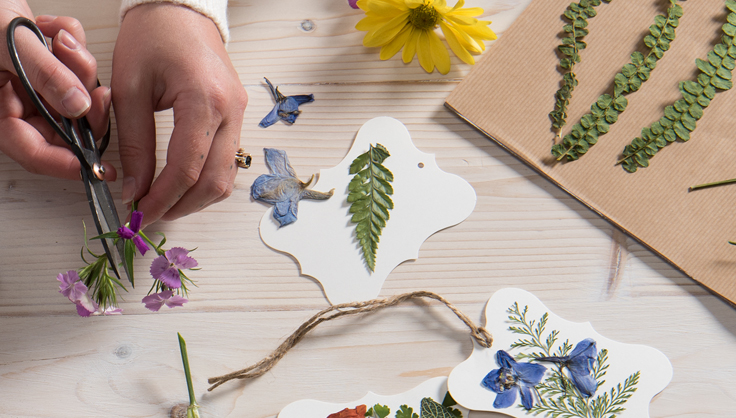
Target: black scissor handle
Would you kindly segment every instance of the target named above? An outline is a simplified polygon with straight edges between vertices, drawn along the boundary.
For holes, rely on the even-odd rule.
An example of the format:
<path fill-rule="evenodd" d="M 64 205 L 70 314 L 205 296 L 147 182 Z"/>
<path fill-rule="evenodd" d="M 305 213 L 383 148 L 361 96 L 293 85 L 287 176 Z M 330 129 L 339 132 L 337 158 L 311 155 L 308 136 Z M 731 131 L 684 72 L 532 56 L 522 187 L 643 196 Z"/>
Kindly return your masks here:
<path fill-rule="evenodd" d="M 74 131 L 73 125 L 69 119 L 62 117 L 64 127 L 60 126 L 47 109 L 33 88 L 20 61 L 15 41 L 15 29 L 20 25 L 32 30 L 48 50 L 48 45 L 43 34 L 33 21 L 24 17 L 16 17 L 10 23 L 7 30 L 7 47 L 16 72 L 28 96 L 38 111 L 64 141 L 70 146 L 72 151 L 85 169 L 92 169 L 92 163 L 82 150 L 87 149 L 99 156 L 105 151 L 109 142 L 110 132 L 110 124 L 108 120 L 108 129 L 101 142 L 99 152 L 92 137 L 87 120 L 84 116 L 77 121 L 83 132 L 79 138 Z M 85 140 L 88 136 L 91 140 Z M 85 141 L 81 143 L 80 138 Z"/>

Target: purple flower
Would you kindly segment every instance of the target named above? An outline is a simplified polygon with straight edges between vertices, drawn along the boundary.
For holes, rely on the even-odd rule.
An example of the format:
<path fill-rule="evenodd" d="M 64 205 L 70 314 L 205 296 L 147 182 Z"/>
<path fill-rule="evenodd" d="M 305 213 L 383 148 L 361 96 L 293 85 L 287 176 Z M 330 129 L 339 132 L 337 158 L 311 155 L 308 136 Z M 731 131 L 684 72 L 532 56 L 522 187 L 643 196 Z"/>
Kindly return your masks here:
<path fill-rule="evenodd" d="M 348 0 L 348 2 L 351 8 L 357 9 L 359 8 L 357 4 L 357 1 L 359 0 Z"/>
<path fill-rule="evenodd" d="M 168 288 L 177 288 L 181 287 L 181 282 L 180 269 L 190 269 L 196 267 L 198 264 L 194 258 L 188 256 L 189 251 L 184 248 L 178 247 L 174 247 L 152 261 L 150 272 L 154 279 L 161 280 Z"/>
<path fill-rule="evenodd" d="M 57 276 L 57 280 L 61 282 L 59 294 L 60 293 L 67 297 L 70 301 L 74 302 L 78 300 L 86 293 L 88 289 L 81 280 L 77 272 L 73 270 L 71 270 L 66 273 L 59 273 Z"/>
<path fill-rule="evenodd" d="M 271 148 L 264 148 L 266 164 L 272 174 L 263 174 L 256 179 L 251 187 L 251 198 L 274 205 L 273 216 L 282 226 L 292 223 L 297 220 L 298 201 L 302 199 L 313 199 L 322 200 L 330 198 L 335 190 L 325 193 L 307 189 L 313 178 L 306 183 L 299 180 L 289 162 L 288 157 L 285 151 Z"/>
<path fill-rule="evenodd" d="M 571 377 L 573 383 L 583 396 L 588 397 L 592 396 L 595 392 L 598 386 L 597 382 L 592 375 L 591 371 L 597 356 L 596 342 L 592 338 L 587 338 L 578 343 L 570 354 L 571 355 L 560 357 L 542 357 L 535 359 L 538 361 L 546 361 L 558 363 L 569 370 Z"/>
<path fill-rule="evenodd" d="M 306 95 L 284 96 L 278 89 L 278 87 L 274 88 L 268 79 L 264 78 L 276 103 L 271 112 L 260 121 L 259 126 L 265 128 L 274 124 L 280 119 L 290 124 L 293 124 L 301 112 L 298 106 L 305 103 L 314 102 L 314 97 L 312 94 Z"/>
<path fill-rule="evenodd" d="M 132 239 L 142 256 L 150 249 L 144 240 L 138 234 L 142 224 L 143 213 L 139 211 L 133 211 L 131 214 L 131 219 L 128 227 L 124 225 L 119 228 L 117 232 L 118 236 L 123 239 L 128 240 Z"/>
<path fill-rule="evenodd" d="M 498 394 L 493 403 L 494 408 L 500 409 L 509 407 L 515 403 L 518 391 L 520 393 L 522 405 L 528 410 L 532 408 L 533 404 L 533 397 L 532 388 L 540 383 L 546 370 L 544 366 L 537 364 L 516 362 L 509 354 L 502 350 L 499 350 L 496 355 L 497 362 L 501 368 L 493 370 L 486 375 L 480 385 Z"/>
<path fill-rule="evenodd" d="M 158 293 L 155 293 L 145 297 L 142 299 L 142 303 L 144 303 L 146 308 L 154 312 L 159 311 L 161 307 L 165 305 L 171 308 L 181 306 L 189 300 L 181 296 L 173 294 L 173 291 L 169 290 Z"/>

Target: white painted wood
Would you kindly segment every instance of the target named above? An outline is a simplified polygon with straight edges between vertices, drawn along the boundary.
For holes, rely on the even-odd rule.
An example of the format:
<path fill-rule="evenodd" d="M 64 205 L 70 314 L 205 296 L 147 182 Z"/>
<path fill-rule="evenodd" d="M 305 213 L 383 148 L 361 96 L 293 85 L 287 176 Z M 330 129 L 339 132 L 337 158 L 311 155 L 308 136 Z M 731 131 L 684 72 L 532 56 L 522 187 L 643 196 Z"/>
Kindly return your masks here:
<path fill-rule="evenodd" d="M 593 323 L 599 333 L 620 342 L 651 345 L 669 357 L 675 370 L 672 382 L 651 404 L 651 417 L 732 417 L 736 406 L 736 311 L 513 158 L 443 107 L 443 100 L 471 68 L 454 58 L 450 75 L 426 74 L 416 62 L 405 66 L 398 57 L 381 62 L 377 50 L 361 46 L 362 34 L 353 29 L 361 14 L 340 0 L 277 1 L 231 0 L 232 41 L 228 48 L 250 98 L 242 131 L 242 143 L 256 156 L 264 146 L 286 149 L 297 173 L 311 173 L 337 165 L 344 158 L 360 125 L 376 116 L 391 115 L 406 124 L 418 149 L 436 155 L 438 166 L 469 181 L 479 197 L 474 212 L 462 223 L 431 236 L 420 248 L 418 260 L 398 265 L 382 288 L 382 297 L 425 288 L 443 295 L 478 322 L 485 302 L 498 289 L 511 286 L 531 291 L 554 312 L 569 321 Z M 431 377 L 446 375 L 473 351 L 466 329 L 449 311 L 437 304 L 411 303 L 359 318 L 345 318 L 321 325 L 268 373 L 252 382 L 234 382 L 207 394 L 206 379 L 245 367 L 265 357 L 307 318 L 328 305 L 319 284 L 300 276 L 296 261 L 263 245 L 257 230 L 265 206 L 249 199 L 249 186 L 266 168 L 259 160 L 238 175 L 235 193 L 226 201 L 177 222 L 153 224 L 147 231 L 164 231 L 172 244 L 200 248 L 194 253 L 204 269 L 192 275 L 199 285 L 186 307 L 152 315 L 138 302 L 147 293 L 147 263 L 137 264 L 138 287 L 125 296 L 124 317 L 80 319 L 57 290 L 56 273 L 81 266 L 82 221 L 92 224 L 81 184 L 31 175 L 0 154 L 0 217 L 3 227 L 0 268 L 0 415 L 42 417 L 166 417 L 171 406 L 188 400 L 176 340 L 177 330 L 187 339 L 197 394 L 206 417 L 275 417 L 286 404 L 306 398 L 339 403 L 359 398 L 369 391 L 390 395 L 407 391 Z M 87 30 L 88 44 L 98 61 L 102 83 L 109 83 L 117 20 L 117 0 L 30 0 L 34 12 L 77 16 Z M 296 124 L 258 128 L 257 123 L 272 107 L 264 75 L 288 93 L 314 92 L 316 101 L 305 106 Z M 468 0 L 466 5 L 485 7 L 491 21 L 508 21 L 527 0 Z M 173 121 L 171 111 L 157 114 L 159 167 L 163 164 Z M 115 136 L 107 158 L 120 169 Z M 311 33 L 298 29 L 305 18 L 315 22 Z M 120 196 L 120 184 L 112 184 L 113 195 Z M 492 417 L 491 413 L 474 412 L 471 417 Z"/>

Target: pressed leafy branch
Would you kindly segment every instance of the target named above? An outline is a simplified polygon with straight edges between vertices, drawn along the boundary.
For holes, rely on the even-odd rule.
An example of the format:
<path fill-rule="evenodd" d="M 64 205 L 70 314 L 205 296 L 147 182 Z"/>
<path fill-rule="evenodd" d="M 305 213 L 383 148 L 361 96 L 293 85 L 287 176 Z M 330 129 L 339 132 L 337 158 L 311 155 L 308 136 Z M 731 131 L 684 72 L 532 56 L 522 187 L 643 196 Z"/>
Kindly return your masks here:
<path fill-rule="evenodd" d="M 646 56 L 638 51 L 631 54 L 631 61 L 622 67 L 621 71 L 615 75 L 613 83 L 613 95 L 607 94 L 602 94 L 592 106 L 590 113 L 584 115 L 578 123 L 573 126 L 570 133 L 565 135 L 562 142 L 552 147 L 552 153 L 558 161 L 565 158 L 569 161 L 576 160 L 586 153 L 590 147 L 596 144 L 600 136 L 609 132 L 610 126 L 618 120 L 620 114 L 626 109 L 628 102 L 625 96 L 639 90 L 644 82 L 648 80 L 658 61 L 670 47 L 671 41 L 675 39 L 675 29 L 679 24 L 679 19 L 684 14 L 681 7 L 676 0 L 670 0 L 671 4 L 667 11 L 666 15 L 657 15 L 649 28 L 649 32 L 643 39 L 644 44 L 649 50 Z"/>
<path fill-rule="evenodd" d="M 736 34 L 736 0 L 726 0 L 725 4 L 728 11 L 727 21 L 722 27 L 723 34 L 720 42 L 707 55 L 707 60 L 696 58 L 696 64 L 699 71 L 696 81 L 690 80 L 679 82 L 679 88 L 682 98 L 665 108 L 663 116 L 651 125 L 642 129 L 641 136 L 634 139 L 623 151 L 623 157 L 620 161 L 624 170 L 634 173 L 640 167 L 649 167 L 650 159 L 661 149 L 677 140 L 688 141 L 704 111 L 718 91 L 724 91 L 733 87 L 732 71 L 736 65 L 736 46 L 733 41 Z"/>
<path fill-rule="evenodd" d="M 601 0 L 582 0 L 577 3 L 571 3 L 563 14 L 568 23 L 564 25 L 563 29 L 566 34 L 562 39 L 562 44 L 557 48 L 561 54 L 560 65 L 563 71 L 563 78 L 561 86 L 555 95 L 556 100 L 554 109 L 549 115 L 552 121 L 552 127 L 559 132 L 566 123 L 567 115 L 567 108 L 571 99 L 574 88 L 579 84 L 574 71 L 574 66 L 581 61 L 580 51 L 586 48 L 586 43 L 582 40 L 588 33 L 588 19 L 597 16 L 595 8 L 601 4 Z M 609 0 L 602 0 L 609 3 Z"/>
<path fill-rule="evenodd" d="M 379 143 L 375 146 L 371 145 L 368 151 L 358 156 L 350 165 L 350 173 L 355 175 L 348 185 L 349 192 L 347 201 L 352 204 L 349 210 L 353 215 L 351 221 L 356 224 L 356 237 L 360 244 L 365 262 L 372 272 L 375 268 L 375 258 L 381 232 L 389 218 L 389 210 L 393 209 L 394 205 L 390 197 L 393 193 L 393 188 L 390 183 L 394 180 L 393 173 L 381 164 L 390 156 L 387 149 Z"/>

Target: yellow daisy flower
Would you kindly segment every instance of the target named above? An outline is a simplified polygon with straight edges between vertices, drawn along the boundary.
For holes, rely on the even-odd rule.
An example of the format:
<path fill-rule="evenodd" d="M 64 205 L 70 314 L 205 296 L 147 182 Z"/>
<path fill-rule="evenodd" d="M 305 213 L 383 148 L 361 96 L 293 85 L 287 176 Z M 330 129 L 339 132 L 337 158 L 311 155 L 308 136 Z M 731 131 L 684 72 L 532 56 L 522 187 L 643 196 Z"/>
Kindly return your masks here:
<path fill-rule="evenodd" d="M 368 32 L 363 39 L 363 45 L 367 47 L 381 47 L 380 58 L 386 60 L 392 57 L 403 47 L 402 58 L 405 63 L 410 63 L 417 54 L 420 65 L 429 73 L 436 67 L 440 73 L 447 74 L 450 69 L 450 55 L 435 30 L 439 25 L 449 46 L 461 60 L 471 65 L 475 62 L 472 54 L 480 54 L 485 48 L 484 40 L 495 40 L 497 35 L 487 26 L 492 22 L 479 20 L 474 17 L 483 14 L 483 8 L 471 8 L 463 9 L 464 0 L 458 0 L 454 7 L 450 8 L 444 0 L 358 0 L 357 5 L 366 13 L 366 17 L 357 23 L 356 29 Z"/>

